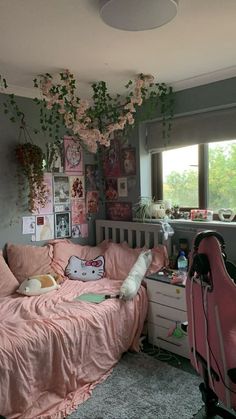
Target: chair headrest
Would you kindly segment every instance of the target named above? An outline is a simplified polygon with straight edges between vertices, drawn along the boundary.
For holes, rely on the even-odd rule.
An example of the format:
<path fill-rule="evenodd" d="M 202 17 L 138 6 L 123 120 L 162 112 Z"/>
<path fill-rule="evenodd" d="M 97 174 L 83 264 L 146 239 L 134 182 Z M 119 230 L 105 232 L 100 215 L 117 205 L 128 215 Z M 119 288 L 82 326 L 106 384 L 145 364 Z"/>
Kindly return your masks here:
<path fill-rule="evenodd" d="M 225 243 L 223 238 L 220 233 L 217 232 L 213 230 L 205 230 L 200 232 L 196 235 L 194 242 L 194 250 L 197 252 L 200 242 L 205 238 L 213 236 L 216 237 L 220 244 L 222 252 L 225 248 Z"/>

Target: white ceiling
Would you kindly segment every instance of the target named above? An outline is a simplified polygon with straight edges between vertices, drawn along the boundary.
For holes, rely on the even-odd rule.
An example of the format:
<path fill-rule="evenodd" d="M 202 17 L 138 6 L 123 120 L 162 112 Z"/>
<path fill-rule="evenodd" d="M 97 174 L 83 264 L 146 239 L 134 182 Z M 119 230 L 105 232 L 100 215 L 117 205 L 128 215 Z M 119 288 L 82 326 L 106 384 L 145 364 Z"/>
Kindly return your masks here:
<path fill-rule="evenodd" d="M 53 73 L 66 68 L 71 70 L 79 82 L 80 96 L 87 97 L 91 95 L 90 83 L 104 79 L 107 83 L 110 92 L 123 93 L 126 82 L 141 72 L 155 75 L 156 81 L 169 83 L 177 90 L 210 82 L 236 76 L 236 0 L 180 0 L 178 13 L 175 19 L 162 27 L 142 32 L 130 32 L 117 30 L 106 25 L 99 16 L 99 0 L 0 0 L 0 74 L 6 77 L 11 91 L 19 95 L 31 97 L 36 96 L 33 87 L 33 78 L 38 74 L 48 72 Z"/>

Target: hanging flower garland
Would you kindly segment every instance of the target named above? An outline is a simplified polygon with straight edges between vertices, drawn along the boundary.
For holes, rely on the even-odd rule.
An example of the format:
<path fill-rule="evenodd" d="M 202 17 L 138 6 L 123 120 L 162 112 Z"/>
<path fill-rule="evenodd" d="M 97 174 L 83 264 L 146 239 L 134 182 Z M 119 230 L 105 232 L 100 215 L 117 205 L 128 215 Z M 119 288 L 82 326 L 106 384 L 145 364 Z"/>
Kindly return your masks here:
<path fill-rule="evenodd" d="M 123 131 L 127 126 L 131 126 L 135 123 L 137 108 L 149 99 L 161 104 L 161 112 L 163 116 L 163 124 L 166 125 L 166 120 L 173 116 L 173 101 L 172 88 L 167 86 L 163 83 L 154 83 L 154 77 L 149 75 L 140 74 L 134 82 L 130 80 L 125 87 L 129 90 L 125 99 L 118 95 L 112 97 L 108 92 L 106 84 L 103 80 L 92 84 L 93 93 L 92 100 L 92 105 L 88 100 L 80 99 L 77 95 L 76 81 L 73 75 L 68 69 L 58 74 L 57 78 L 48 73 L 39 77 L 34 80 L 34 86 L 39 88 L 42 94 L 42 100 L 35 99 L 36 103 L 41 106 L 40 115 L 40 120 L 43 131 L 48 131 L 50 137 L 54 136 L 57 139 L 61 123 L 65 126 L 69 133 L 76 137 L 90 152 L 96 153 L 99 145 L 109 147 L 112 136 L 114 132 L 119 130 Z M 56 132 L 55 135 L 51 134 L 54 128 Z"/>

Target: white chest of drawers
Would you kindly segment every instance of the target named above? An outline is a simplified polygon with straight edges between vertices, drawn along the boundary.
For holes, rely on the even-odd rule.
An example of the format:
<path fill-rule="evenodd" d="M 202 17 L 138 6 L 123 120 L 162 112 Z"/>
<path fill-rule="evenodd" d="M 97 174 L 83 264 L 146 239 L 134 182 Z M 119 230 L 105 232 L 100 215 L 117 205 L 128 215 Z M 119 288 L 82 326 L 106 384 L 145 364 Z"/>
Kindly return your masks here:
<path fill-rule="evenodd" d="M 181 322 L 187 321 L 187 317 L 185 293 L 185 287 L 181 285 L 173 285 L 165 281 L 159 274 L 144 278 L 147 286 L 149 304 L 148 317 L 148 342 L 154 345 L 187 358 L 189 358 L 189 348 L 187 335 L 177 337 L 171 334 L 171 330 L 174 330 L 176 326 L 180 327 Z"/>

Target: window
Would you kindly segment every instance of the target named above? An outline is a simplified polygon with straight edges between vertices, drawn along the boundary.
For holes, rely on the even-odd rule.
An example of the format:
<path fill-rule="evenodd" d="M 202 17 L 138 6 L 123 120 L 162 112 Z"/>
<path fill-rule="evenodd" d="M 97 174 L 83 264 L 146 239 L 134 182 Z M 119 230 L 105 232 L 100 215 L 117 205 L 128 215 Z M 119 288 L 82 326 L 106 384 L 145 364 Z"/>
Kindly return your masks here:
<path fill-rule="evenodd" d="M 162 158 L 163 164 L 163 199 L 171 201 L 173 205 L 177 205 L 181 203 L 181 207 L 199 207 L 198 192 L 198 146 L 192 146 L 163 152 Z"/>
<path fill-rule="evenodd" d="M 204 144 L 180 148 L 163 152 L 158 155 L 153 155 L 152 161 L 154 166 L 158 164 L 159 168 L 158 172 L 162 174 L 162 181 L 153 179 L 153 195 L 159 199 L 170 200 L 173 205 L 178 205 L 182 208 L 205 208 L 212 209 L 215 213 L 221 208 L 232 208 L 236 213 L 236 140 L 227 141 Z M 154 169 L 152 173 L 157 173 Z"/>

